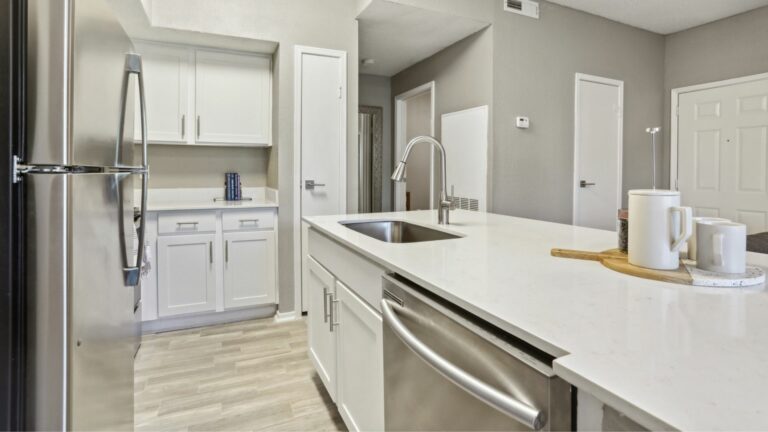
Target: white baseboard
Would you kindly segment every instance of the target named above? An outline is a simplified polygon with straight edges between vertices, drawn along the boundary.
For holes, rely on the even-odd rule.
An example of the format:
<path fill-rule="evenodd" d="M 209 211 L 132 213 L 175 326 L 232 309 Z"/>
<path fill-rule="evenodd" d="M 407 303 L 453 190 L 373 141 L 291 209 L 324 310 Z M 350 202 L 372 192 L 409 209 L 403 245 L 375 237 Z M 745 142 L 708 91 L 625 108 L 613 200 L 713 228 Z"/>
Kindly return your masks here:
<path fill-rule="evenodd" d="M 220 312 L 213 312 L 180 316 L 176 317 L 162 318 L 155 320 L 142 322 L 142 334 L 149 334 L 214 325 L 254 319 L 261 319 L 276 316 L 276 305 L 265 305 L 251 308 Z"/>
<path fill-rule="evenodd" d="M 293 321 L 299 319 L 300 319 L 300 315 L 295 312 L 297 311 L 290 311 L 288 312 L 277 312 L 274 317 L 274 322 L 279 323 Z"/>

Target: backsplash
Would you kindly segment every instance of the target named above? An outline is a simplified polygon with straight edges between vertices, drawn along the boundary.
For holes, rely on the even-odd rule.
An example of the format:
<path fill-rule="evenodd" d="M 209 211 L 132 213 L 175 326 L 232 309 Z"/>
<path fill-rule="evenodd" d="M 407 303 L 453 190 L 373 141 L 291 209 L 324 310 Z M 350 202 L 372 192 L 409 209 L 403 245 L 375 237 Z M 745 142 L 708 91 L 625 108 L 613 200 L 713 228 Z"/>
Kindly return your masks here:
<path fill-rule="evenodd" d="M 237 172 L 241 174 L 243 187 L 262 187 L 266 186 L 267 169 L 270 149 L 257 148 L 219 147 L 190 146 L 186 145 L 165 145 L 149 144 L 150 188 L 223 188 L 224 182 L 224 176 L 226 172 Z M 141 159 L 138 145 L 134 154 L 137 162 Z M 140 186 L 137 181 L 136 187 Z"/>

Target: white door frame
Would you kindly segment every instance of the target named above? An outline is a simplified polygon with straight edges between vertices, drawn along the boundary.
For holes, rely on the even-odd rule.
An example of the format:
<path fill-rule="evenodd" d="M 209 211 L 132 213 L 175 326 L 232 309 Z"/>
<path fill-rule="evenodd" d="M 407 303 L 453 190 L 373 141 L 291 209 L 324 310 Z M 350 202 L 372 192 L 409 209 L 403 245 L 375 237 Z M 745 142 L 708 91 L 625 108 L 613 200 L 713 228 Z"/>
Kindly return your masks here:
<path fill-rule="evenodd" d="M 301 167 L 302 155 L 301 149 L 302 111 L 301 99 L 302 95 L 302 76 L 303 72 L 302 55 L 308 54 L 338 58 L 341 64 L 340 71 L 342 113 L 340 120 L 341 137 L 340 142 L 340 176 L 339 183 L 340 209 L 339 213 L 346 214 L 347 200 L 347 132 L 347 53 L 343 51 L 296 45 L 294 49 L 294 96 L 293 161 L 293 183 L 296 188 L 293 195 L 293 206 L 294 210 L 292 227 L 294 252 L 293 261 L 294 285 L 294 310 L 295 318 L 300 317 L 303 309 L 302 300 L 302 232 L 301 228 L 303 187 L 301 183 L 302 175 Z"/>
<path fill-rule="evenodd" d="M 400 94 L 395 97 L 395 145 L 393 159 L 394 166 L 398 163 L 407 143 L 407 135 L 405 126 L 407 118 L 406 105 L 407 100 L 425 93 L 430 92 L 431 96 L 430 135 L 435 137 L 435 81 L 431 81 Z M 405 207 L 399 208 L 399 203 L 405 203 L 405 183 L 395 183 L 394 190 L 394 211 L 404 211 Z M 433 147 L 431 151 L 430 176 L 430 208 L 434 208 L 434 166 L 435 152 Z"/>
<path fill-rule="evenodd" d="M 619 88 L 619 110 L 617 118 L 618 126 L 618 135 L 617 139 L 618 147 L 617 159 L 618 177 L 617 209 L 622 208 L 623 182 L 623 124 L 624 102 L 624 81 L 580 73 L 575 73 L 574 123 L 574 164 L 573 193 L 573 204 L 572 223 L 576 225 L 579 206 L 579 199 L 578 199 L 580 188 L 579 184 L 580 178 L 579 166 L 580 160 L 579 154 L 581 145 L 580 138 L 579 116 L 580 114 L 579 109 L 581 97 L 579 84 L 583 81 L 615 86 Z"/>
<path fill-rule="evenodd" d="M 679 99 L 683 94 L 693 92 L 746 83 L 756 81 L 760 81 L 768 79 L 768 73 L 753 75 L 689 86 L 672 89 L 671 93 L 670 142 L 670 188 L 674 190 L 678 190 L 678 176 L 679 164 L 678 166 L 679 126 Z"/>

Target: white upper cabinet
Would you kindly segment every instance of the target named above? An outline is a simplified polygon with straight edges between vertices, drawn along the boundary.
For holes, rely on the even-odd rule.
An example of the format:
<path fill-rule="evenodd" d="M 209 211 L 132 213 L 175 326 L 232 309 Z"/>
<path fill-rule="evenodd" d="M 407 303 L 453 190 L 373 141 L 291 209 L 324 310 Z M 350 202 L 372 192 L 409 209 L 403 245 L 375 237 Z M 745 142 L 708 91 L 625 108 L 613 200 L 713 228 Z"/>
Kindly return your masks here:
<path fill-rule="evenodd" d="M 271 82 L 271 61 L 269 57 L 240 55 L 225 52 L 196 50 L 196 95 L 197 129 L 196 142 L 201 143 L 232 145 L 269 145 L 270 140 Z"/>
<path fill-rule="evenodd" d="M 216 146 L 248 146 L 259 147 L 271 145 L 271 57 L 264 55 L 206 49 L 144 41 L 136 44 L 136 49 L 143 57 L 144 76 L 147 104 L 148 139 L 150 143 Z M 141 138 L 140 117 L 135 115 L 135 140 Z"/>
<path fill-rule="evenodd" d="M 194 53 L 187 48 L 172 45 L 136 43 L 136 49 L 142 54 L 145 86 L 148 136 L 150 141 L 166 143 L 186 143 L 189 115 L 189 94 L 192 87 L 192 70 L 190 66 Z M 139 100 L 136 96 L 135 137 L 138 141 L 141 137 L 141 126 L 139 114 Z"/>

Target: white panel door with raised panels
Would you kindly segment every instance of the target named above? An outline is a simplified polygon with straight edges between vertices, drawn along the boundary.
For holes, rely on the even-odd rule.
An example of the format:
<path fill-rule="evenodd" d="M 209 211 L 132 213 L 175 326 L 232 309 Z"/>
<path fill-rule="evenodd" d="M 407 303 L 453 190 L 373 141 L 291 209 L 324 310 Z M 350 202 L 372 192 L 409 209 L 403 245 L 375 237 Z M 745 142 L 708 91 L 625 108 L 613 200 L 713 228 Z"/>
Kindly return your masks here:
<path fill-rule="evenodd" d="M 224 308 L 242 307 L 263 304 L 271 304 L 275 302 L 275 254 L 274 233 L 270 231 L 255 231 L 251 232 L 240 232 L 224 233 Z"/>
<path fill-rule="evenodd" d="M 270 146 L 271 74 L 271 58 L 260 55 L 247 55 L 197 49 L 196 54 L 196 96 L 195 101 L 196 117 L 196 143 L 250 146 Z"/>
<path fill-rule="evenodd" d="M 755 81 L 684 93 L 679 96 L 678 145 L 678 187 L 681 192 L 683 205 L 694 207 L 695 215 L 722 217 L 746 224 L 749 234 L 768 231 L 768 79 Z"/>
<path fill-rule="evenodd" d="M 200 235 L 182 235 L 160 236 L 158 240 L 158 313 L 160 317 L 199 312 L 212 311 L 216 309 L 215 267 L 213 253 L 215 234 L 204 234 Z"/>
<path fill-rule="evenodd" d="M 190 124 L 191 119 L 188 110 L 189 93 L 193 77 L 191 73 L 190 65 L 193 52 L 190 48 L 154 43 L 137 43 L 136 48 L 143 58 L 144 81 L 145 85 L 148 137 L 151 142 L 165 142 L 180 143 L 184 142 L 189 138 Z M 138 139 L 141 137 L 140 118 L 136 115 L 134 136 Z M 139 112 L 138 106 L 139 100 L 138 95 L 135 99 L 137 105 L 136 112 Z"/>

